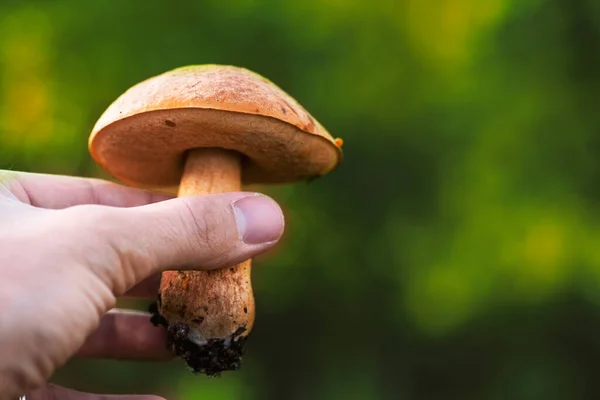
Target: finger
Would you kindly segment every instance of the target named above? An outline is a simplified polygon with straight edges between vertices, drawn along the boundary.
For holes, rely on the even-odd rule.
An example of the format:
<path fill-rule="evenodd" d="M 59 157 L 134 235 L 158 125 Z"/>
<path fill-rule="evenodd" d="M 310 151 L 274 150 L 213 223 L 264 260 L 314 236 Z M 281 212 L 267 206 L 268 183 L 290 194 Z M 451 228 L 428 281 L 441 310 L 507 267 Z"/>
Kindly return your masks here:
<path fill-rule="evenodd" d="M 121 268 L 101 269 L 96 272 L 105 278 L 117 295 L 130 290 L 130 286 L 118 287 L 122 282 L 131 281 L 132 285 L 140 280 L 164 270 L 181 269 L 211 269 L 229 267 L 251 258 L 271 248 L 281 237 L 284 227 L 284 218 L 280 207 L 272 199 L 261 195 L 245 193 L 229 193 L 211 195 L 184 197 L 132 209 L 84 209 L 75 219 L 88 220 L 78 226 L 94 231 L 100 242 L 109 242 L 117 255 L 114 265 L 104 265 L 100 268 L 117 266 Z"/>
<path fill-rule="evenodd" d="M 123 297 L 131 298 L 146 299 L 156 299 L 159 289 L 161 277 L 161 273 L 157 273 L 145 279 L 139 283 L 123 295 Z"/>
<path fill-rule="evenodd" d="M 164 400 L 164 398 L 153 395 L 116 395 L 94 394 L 77 391 L 52 384 L 47 384 L 42 387 L 32 391 L 26 394 L 26 399 L 29 400 Z"/>
<path fill-rule="evenodd" d="M 4 171 L 0 171 L 1 183 L 9 189 L 14 196 L 21 201 L 35 207 L 50 209 L 61 209 L 77 205 L 92 204 L 119 207 L 131 207 L 145 205 L 172 198 L 172 196 L 154 193 L 117 184 L 97 179 L 52 175 Z"/>
<path fill-rule="evenodd" d="M 162 327 L 155 327 L 150 321 L 150 314 L 140 312 L 120 310 L 112 310 L 102 318 L 98 329 L 88 337 L 86 341 L 76 355 L 80 357 L 125 360 L 170 360 L 173 356 L 166 346 L 166 333 Z"/>

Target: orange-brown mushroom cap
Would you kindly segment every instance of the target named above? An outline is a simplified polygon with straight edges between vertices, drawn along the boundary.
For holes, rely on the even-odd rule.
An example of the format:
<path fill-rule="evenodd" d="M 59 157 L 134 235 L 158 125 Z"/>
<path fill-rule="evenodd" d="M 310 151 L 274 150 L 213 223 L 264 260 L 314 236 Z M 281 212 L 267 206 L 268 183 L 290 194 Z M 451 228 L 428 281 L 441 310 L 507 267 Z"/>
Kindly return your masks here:
<path fill-rule="evenodd" d="M 132 185 L 157 188 L 178 186 L 182 173 L 186 151 L 196 148 L 217 147 L 236 151 L 243 154 L 242 183 L 282 183 L 308 179 L 323 175 L 335 169 L 342 162 L 342 152 L 334 139 L 307 111 L 285 92 L 269 80 L 244 68 L 215 65 L 202 65 L 179 68 L 148 79 L 132 87 L 123 94 L 105 111 L 96 124 L 89 139 L 90 152 L 96 161 L 115 177 Z"/>

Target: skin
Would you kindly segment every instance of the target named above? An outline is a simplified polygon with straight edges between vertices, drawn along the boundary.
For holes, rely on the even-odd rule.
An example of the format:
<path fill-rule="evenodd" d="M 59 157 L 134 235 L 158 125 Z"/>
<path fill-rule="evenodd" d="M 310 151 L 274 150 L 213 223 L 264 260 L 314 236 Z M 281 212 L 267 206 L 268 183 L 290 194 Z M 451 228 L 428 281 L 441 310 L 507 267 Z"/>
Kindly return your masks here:
<path fill-rule="evenodd" d="M 173 357 L 165 348 L 165 331 L 151 325 L 148 314 L 114 309 L 117 298 L 125 296 L 155 299 L 161 271 L 171 269 L 205 269 L 224 268 L 241 262 L 267 250 L 277 243 L 283 232 L 284 222 L 281 210 L 272 199 L 253 193 L 234 193 L 172 198 L 122 186 L 100 180 L 0 171 L 0 355 L 0 399 L 14 400 L 25 394 L 28 399 L 160 399 L 155 396 L 108 396 L 78 392 L 46 383 L 53 372 L 73 357 L 83 357 L 146 360 L 165 360 Z M 246 212 L 243 225 L 237 225 L 241 209 Z"/>

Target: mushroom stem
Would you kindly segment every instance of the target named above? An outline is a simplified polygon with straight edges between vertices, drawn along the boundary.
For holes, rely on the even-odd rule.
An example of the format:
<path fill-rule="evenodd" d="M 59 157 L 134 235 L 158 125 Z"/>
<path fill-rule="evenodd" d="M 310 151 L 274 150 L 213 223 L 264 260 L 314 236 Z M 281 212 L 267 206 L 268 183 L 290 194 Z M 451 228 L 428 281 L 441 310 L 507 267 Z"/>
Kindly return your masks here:
<path fill-rule="evenodd" d="M 238 369 L 241 365 L 241 358 L 246 338 L 252 327 L 254 320 L 254 301 L 251 283 L 251 259 L 229 268 L 206 271 L 167 271 L 162 274 L 158 303 L 158 311 L 168 326 L 168 337 L 169 343 L 175 354 L 181 357 L 194 372 L 200 372 L 210 375 L 217 375 L 222 371 Z M 179 190 L 178 197 L 205 194 L 239 191 L 241 187 L 241 161 L 239 153 L 217 148 L 192 149 L 188 154 Z M 220 222 L 207 220 L 202 223 L 212 224 Z"/>

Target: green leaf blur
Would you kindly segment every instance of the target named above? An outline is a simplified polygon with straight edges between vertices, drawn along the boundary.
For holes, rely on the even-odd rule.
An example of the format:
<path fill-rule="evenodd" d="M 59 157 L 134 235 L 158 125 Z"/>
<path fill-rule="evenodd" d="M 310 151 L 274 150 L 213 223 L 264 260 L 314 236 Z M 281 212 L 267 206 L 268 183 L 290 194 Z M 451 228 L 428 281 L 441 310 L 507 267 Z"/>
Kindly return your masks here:
<path fill-rule="evenodd" d="M 600 391 L 594 368 L 600 357 L 600 93 L 600 3 L 590 0 L 379 0 L 227 1 L 91 0 L 0 1 L 0 169 L 111 178 L 92 161 L 87 149 L 88 134 L 103 110 L 128 87 L 151 76 L 188 64 L 216 63 L 243 66 L 264 75 L 295 97 L 336 137 L 344 138 L 345 163 L 333 174 L 311 183 L 260 189 L 277 199 L 286 210 L 287 232 L 278 249 L 256 261 L 253 275 L 258 317 L 241 371 L 213 379 L 191 375 L 179 361 L 163 364 L 76 360 L 58 371 L 53 381 L 79 389 L 101 392 L 154 393 L 177 399 L 577 399 Z"/>

